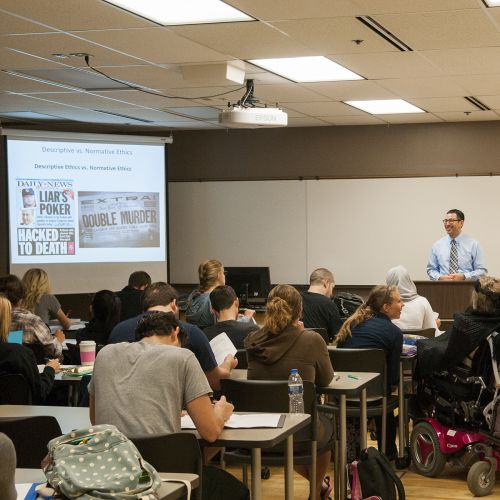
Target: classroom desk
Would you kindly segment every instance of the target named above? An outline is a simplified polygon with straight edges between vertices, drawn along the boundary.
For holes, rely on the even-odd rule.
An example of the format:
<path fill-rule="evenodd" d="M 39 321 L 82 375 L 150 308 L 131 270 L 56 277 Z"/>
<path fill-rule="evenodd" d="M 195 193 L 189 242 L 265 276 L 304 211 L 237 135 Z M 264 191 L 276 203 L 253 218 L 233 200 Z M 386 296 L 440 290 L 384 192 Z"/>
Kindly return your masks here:
<path fill-rule="evenodd" d="M 184 484 L 179 482 L 163 482 L 158 492 L 159 500 L 176 500 L 182 498 L 186 495 L 186 488 Z M 45 475 L 41 469 L 16 469 L 15 478 L 16 484 L 25 483 L 37 483 L 46 482 Z M 163 479 L 176 480 L 185 480 L 190 482 L 193 490 L 199 486 L 199 477 L 195 474 L 171 473 L 160 473 L 160 477 Z"/>
<path fill-rule="evenodd" d="M 339 459 L 335 464 L 335 498 L 344 500 L 346 497 L 346 473 L 347 451 L 347 422 L 346 417 L 347 409 L 346 400 L 348 396 L 360 397 L 361 448 L 366 447 L 367 425 L 366 387 L 369 382 L 380 376 L 378 373 L 364 372 L 335 372 L 335 376 L 328 386 L 316 389 L 318 393 L 322 394 L 339 396 L 340 400 L 339 429 L 339 449 L 340 447 Z"/>
<path fill-rule="evenodd" d="M 252 450 L 251 478 L 252 492 L 252 500 L 259 500 L 262 498 L 261 477 L 261 449 L 273 447 L 286 439 L 285 468 L 285 498 L 288 500 L 293 500 L 293 434 L 310 423 L 311 416 L 307 414 L 286 414 L 285 422 L 282 428 L 224 429 L 218 439 L 212 443 L 207 442 L 201 439 L 197 431 L 182 431 L 194 433 L 200 441 L 201 446 L 227 447 L 238 448 L 248 448 Z"/>
<path fill-rule="evenodd" d="M 66 375 L 62 371 L 54 375 L 54 386 L 68 386 L 68 406 L 72 406 L 77 407 L 78 405 L 80 393 L 80 383 L 83 375 L 76 377 L 70 377 Z M 61 368 L 73 368 L 78 365 L 61 365 Z M 38 365 L 39 372 L 42 373 L 45 365 Z"/>
<path fill-rule="evenodd" d="M 63 434 L 70 432 L 75 429 L 87 427 L 91 427 L 88 408 L 71 407 L 51 406 L 19 405 L 0 405 L 0 417 L 20 417 L 43 416 L 49 415 L 55 417 L 59 424 Z"/>
<path fill-rule="evenodd" d="M 194 433 L 200 441 L 200 445 L 220 447 L 252 448 L 252 498 L 258 500 L 262 499 L 261 490 L 261 448 L 273 447 L 286 439 L 287 443 L 286 452 L 286 465 L 285 469 L 286 479 L 285 489 L 287 499 L 293 499 L 293 434 L 310 423 L 310 415 L 298 414 L 291 415 L 287 414 L 283 428 L 225 429 L 214 443 L 209 443 L 202 440 L 196 431 L 183 431 Z M 28 405 L 0 405 L 0 417 L 20 417 L 44 415 L 51 415 L 56 418 L 64 434 L 78 428 L 91 427 L 88 408 L 68 407 L 32 406 Z"/>

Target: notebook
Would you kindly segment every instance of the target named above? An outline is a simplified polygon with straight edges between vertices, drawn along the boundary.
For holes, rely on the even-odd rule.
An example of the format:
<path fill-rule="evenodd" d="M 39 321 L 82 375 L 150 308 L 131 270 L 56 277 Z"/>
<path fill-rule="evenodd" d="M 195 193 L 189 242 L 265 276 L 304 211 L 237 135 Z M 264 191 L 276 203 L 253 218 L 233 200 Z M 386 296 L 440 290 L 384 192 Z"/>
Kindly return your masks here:
<path fill-rule="evenodd" d="M 23 342 L 23 333 L 22 329 L 17 331 L 13 331 L 8 334 L 8 343 L 13 343 L 22 344 Z"/>

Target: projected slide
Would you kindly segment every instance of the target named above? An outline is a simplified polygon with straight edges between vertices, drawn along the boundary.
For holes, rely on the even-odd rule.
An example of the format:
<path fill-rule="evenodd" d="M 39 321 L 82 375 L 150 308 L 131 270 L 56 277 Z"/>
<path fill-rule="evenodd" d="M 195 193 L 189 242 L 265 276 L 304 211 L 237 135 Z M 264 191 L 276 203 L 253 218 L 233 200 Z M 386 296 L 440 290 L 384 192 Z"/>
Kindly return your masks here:
<path fill-rule="evenodd" d="M 100 143 L 8 139 L 8 158 L 11 263 L 133 262 L 140 261 L 164 261 L 166 256 L 165 170 L 163 145 L 104 144 Z"/>

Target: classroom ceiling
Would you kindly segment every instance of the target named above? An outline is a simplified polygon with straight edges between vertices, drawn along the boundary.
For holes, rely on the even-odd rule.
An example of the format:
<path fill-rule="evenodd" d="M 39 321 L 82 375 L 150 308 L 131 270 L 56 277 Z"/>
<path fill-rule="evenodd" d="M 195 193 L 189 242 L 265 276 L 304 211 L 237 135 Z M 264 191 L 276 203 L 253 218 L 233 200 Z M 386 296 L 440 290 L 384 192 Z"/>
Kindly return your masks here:
<path fill-rule="evenodd" d="M 262 104 L 279 104 L 288 114 L 290 127 L 486 121 L 500 119 L 500 8 L 487 8 L 481 0 L 225 0 L 256 20 L 247 22 L 163 27 L 100 0 L 0 0 L 0 119 L 4 127 L 42 127 L 73 130 L 77 124 L 90 130 L 104 127 L 117 132 L 137 131 L 160 132 L 183 129 L 224 129 L 217 120 L 219 110 L 241 98 L 244 92 L 240 84 L 226 80 L 223 73 L 228 64 L 244 70 L 245 78 L 254 80 L 256 96 Z M 251 58 L 325 56 L 366 78 L 358 81 L 295 83 L 246 62 Z M 427 111 L 417 114 L 372 115 L 342 103 L 347 100 L 392 99 L 402 98 Z M 367 16 L 410 49 L 402 51 L 360 20 L 359 16 Z M 90 64 L 119 82 L 107 79 L 86 66 L 82 53 L 91 55 Z M 127 87 L 122 81 L 149 93 Z"/>

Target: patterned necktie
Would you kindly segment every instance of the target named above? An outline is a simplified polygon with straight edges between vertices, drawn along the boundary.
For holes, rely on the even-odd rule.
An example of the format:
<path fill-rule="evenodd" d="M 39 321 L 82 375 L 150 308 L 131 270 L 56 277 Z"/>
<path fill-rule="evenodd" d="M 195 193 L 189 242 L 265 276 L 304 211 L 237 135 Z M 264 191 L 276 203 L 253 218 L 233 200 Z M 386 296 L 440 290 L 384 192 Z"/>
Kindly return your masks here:
<path fill-rule="evenodd" d="M 455 239 L 452 239 L 451 243 L 450 258 L 449 270 L 449 274 L 454 274 L 458 272 L 458 258 L 457 243 Z"/>

